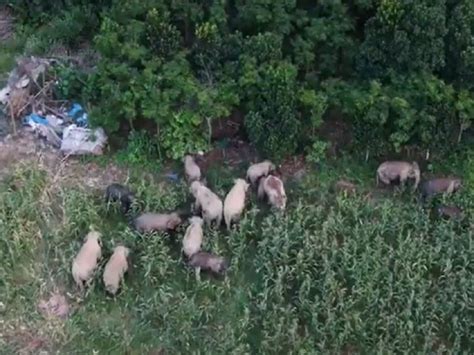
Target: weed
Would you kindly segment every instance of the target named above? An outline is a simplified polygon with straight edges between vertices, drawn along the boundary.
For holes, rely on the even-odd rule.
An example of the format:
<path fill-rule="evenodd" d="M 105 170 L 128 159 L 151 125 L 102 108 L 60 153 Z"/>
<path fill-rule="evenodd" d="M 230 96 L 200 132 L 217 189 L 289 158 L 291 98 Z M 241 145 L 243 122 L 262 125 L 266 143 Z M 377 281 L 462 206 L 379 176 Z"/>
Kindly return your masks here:
<path fill-rule="evenodd" d="M 125 163 L 132 166 L 144 166 L 150 169 L 147 170 L 158 170 L 161 166 L 160 161 L 162 160 L 161 151 L 157 141 L 144 131 L 132 131 L 129 136 L 127 147 L 117 153 L 117 159 L 119 163 Z"/>

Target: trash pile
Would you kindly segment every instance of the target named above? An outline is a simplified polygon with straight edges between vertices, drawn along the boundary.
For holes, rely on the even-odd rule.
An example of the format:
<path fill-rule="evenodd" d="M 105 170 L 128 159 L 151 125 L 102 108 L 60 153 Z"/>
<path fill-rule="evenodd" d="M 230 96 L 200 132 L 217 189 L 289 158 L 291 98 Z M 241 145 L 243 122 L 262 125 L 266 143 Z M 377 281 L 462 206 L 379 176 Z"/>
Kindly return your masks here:
<path fill-rule="evenodd" d="M 79 104 L 55 99 L 54 92 L 58 79 L 47 70 L 57 63 L 53 60 L 49 60 L 33 57 L 17 60 L 17 68 L 11 72 L 6 86 L 0 90 L 0 104 L 4 106 L 10 118 L 14 133 L 16 133 L 16 121 L 22 117 L 22 124 L 31 128 L 37 135 L 62 152 L 67 155 L 83 155 L 88 154 L 101 155 L 107 142 L 107 136 L 102 128 L 92 129 L 88 127 L 89 122 L 86 110 Z"/>

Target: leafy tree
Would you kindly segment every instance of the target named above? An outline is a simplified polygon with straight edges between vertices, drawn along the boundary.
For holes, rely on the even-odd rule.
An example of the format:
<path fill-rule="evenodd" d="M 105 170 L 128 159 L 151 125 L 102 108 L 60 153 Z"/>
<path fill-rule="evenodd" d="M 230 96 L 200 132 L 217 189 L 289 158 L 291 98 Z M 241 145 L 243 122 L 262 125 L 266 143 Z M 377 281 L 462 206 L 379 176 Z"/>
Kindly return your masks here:
<path fill-rule="evenodd" d="M 177 158 L 186 152 L 207 148 L 210 143 L 212 120 L 224 118 L 237 108 L 244 113 L 248 137 L 267 155 L 278 157 L 296 152 L 305 152 L 310 159 L 317 161 L 324 155 L 325 145 L 314 129 L 324 120 L 327 106 L 341 108 L 345 118 L 354 128 L 357 145 L 379 153 L 402 149 L 408 145 L 449 148 L 468 137 L 473 113 L 472 90 L 474 86 L 474 2 L 466 0 L 320 0 L 316 2 L 308 0 L 203 1 L 193 0 L 103 0 L 93 3 L 83 0 L 66 0 L 50 2 L 16 0 L 10 2 L 27 38 L 27 53 L 47 50 L 53 43 L 73 47 L 80 42 L 94 39 L 94 48 L 101 56 L 93 74 L 75 73 L 69 69 L 59 71 L 63 77 L 57 93 L 81 98 L 92 106 L 91 121 L 104 126 L 113 134 L 121 127 L 136 131 L 147 126 L 149 135 L 169 157 Z"/>
<path fill-rule="evenodd" d="M 246 34 L 257 34 L 261 32 L 271 32 L 284 35 L 290 33 L 293 27 L 292 21 L 294 12 L 297 4 L 297 0 L 256 0 L 252 1 L 242 0 L 236 0 L 235 3 L 237 14 L 233 23 L 234 26 Z"/>
<path fill-rule="evenodd" d="M 446 0 L 382 0 L 378 6 L 375 16 L 369 19 L 365 25 L 364 40 L 360 48 L 358 64 L 359 73 L 363 76 L 375 77 L 383 75 L 392 70 L 397 72 L 418 71 L 422 70 L 431 72 L 442 69 L 445 63 L 444 58 L 444 37 L 446 33 Z"/>
<path fill-rule="evenodd" d="M 448 21 L 448 32 L 446 40 L 447 49 L 446 66 L 446 72 L 448 79 L 455 81 L 458 84 L 472 89 L 474 86 L 474 3 L 470 1 L 461 0 L 456 2 L 450 14 Z"/>
<path fill-rule="evenodd" d="M 316 73 L 323 78 L 343 74 L 350 74 L 352 67 L 352 60 L 355 43 L 353 37 L 354 25 L 354 21 L 350 16 L 347 6 L 338 1 L 320 1 L 318 5 L 305 10 L 301 9 L 295 18 L 296 28 L 292 37 L 290 55 L 297 66 L 305 72 Z"/>
<path fill-rule="evenodd" d="M 256 143 L 257 147 L 268 156 L 279 158 L 293 154 L 304 139 L 304 128 L 313 125 L 319 125 L 321 116 L 325 109 L 314 92 L 310 90 L 300 89 L 297 80 L 297 70 L 295 66 L 283 61 L 257 66 L 255 60 L 250 59 L 245 66 L 245 73 L 240 81 L 242 88 L 247 94 L 245 101 L 248 112 L 245 122 L 245 126 L 250 140 Z M 304 116 L 304 112 L 309 112 L 308 116 Z"/>
<path fill-rule="evenodd" d="M 125 117 L 132 129 L 137 121 L 144 119 L 154 122 L 156 126 L 156 138 L 170 157 L 177 158 L 189 152 L 205 149 L 208 143 L 206 121 L 229 113 L 226 102 L 234 102 L 235 98 L 230 96 L 226 90 L 218 91 L 214 84 L 205 85 L 199 82 L 194 75 L 181 44 L 183 38 L 171 22 L 170 14 L 163 9 L 150 8 L 147 12 L 136 10 L 137 19 L 119 19 L 122 23 L 107 18 L 103 21 L 101 34 L 95 39 L 102 56 L 97 74 L 101 89 L 100 98 L 96 105 L 99 109 L 95 111 L 95 119 L 97 123 L 104 125 L 113 131 L 118 129 L 120 121 L 116 118 Z"/>
<path fill-rule="evenodd" d="M 400 151 L 403 146 L 417 144 L 424 148 L 439 148 L 440 142 L 446 148 L 455 143 L 453 132 L 458 130 L 456 116 L 456 99 L 453 88 L 431 74 L 400 76 L 392 76 L 388 82 L 384 84 L 377 80 L 362 84 L 349 85 L 341 81 L 326 82 L 326 89 L 329 97 L 333 100 L 331 104 L 342 109 L 345 114 L 354 118 L 353 122 L 357 141 L 371 151 L 378 153 L 391 150 Z M 465 110 L 469 110 L 469 101 L 464 97 Z"/>
<path fill-rule="evenodd" d="M 474 97 L 473 93 L 467 90 L 463 89 L 458 92 L 457 100 L 455 105 L 458 116 L 459 122 L 459 132 L 457 140 L 460 144 L 462 137 L 463 133 L 469 129 L 472 125 L 472 121 L 474 118 Z"/>

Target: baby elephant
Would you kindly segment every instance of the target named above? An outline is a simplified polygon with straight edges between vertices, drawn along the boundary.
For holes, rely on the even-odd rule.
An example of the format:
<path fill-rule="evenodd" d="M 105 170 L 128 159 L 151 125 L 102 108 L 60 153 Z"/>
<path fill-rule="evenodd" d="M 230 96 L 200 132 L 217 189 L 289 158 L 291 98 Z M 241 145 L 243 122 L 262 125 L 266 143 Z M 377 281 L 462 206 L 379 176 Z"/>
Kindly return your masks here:
<path fill-rule="evenodd" d="M 389 185 L 395 181 L 399 179 L 400 185 L 404 185 L 408 178 L 415 179 L 414 190 L 417 188 L 420 181 L 420 169 L 417 162 L 392 161 L 388 161 L 383 163 L 378 167 L 376 177 L 377 186 L 379 185 L 379 181 L 382 181 L 384 184 Z"/>
<path fill-rule="evenodd" d="M 199 181 L 201 178 L 201 172 L 199 167 L 196 163 L 193 157 L 189 155 L 187 155 L 183 158 L 184 164 L 185 175 L 189 183 L 190 183 L 194 181 Z"/>
<path fill-rule="evenodd" d="M 269 176 L 261 178 L 258 189 L 258 198 L 262 199 L 266 196 L 271 206 L 275 207 L 283 211 L 286 207 L 287 198 L 282 180 L 275 176 L 269 175 Z"/>
<path fill-rule="evenodd" d="M 73 261 L 72 266 L 72 275 L 77 285 L 81 291 L 84 289 L 84 283 L 89 284 L 93 276 L 93 274 L 101 257 L 101 234 L 95 231 L 91 231 L 85 236 L 85 241 L 76 257 Z"/>
<path fill-rule="evenodd" d="M 203 231 L 202 227 L 203 223 L 203 219 L 199 217 L 191 217 L 190 220 L 190 224 L 187 229 L 185 235 L 183 239 L 183 251 L 185 255 L 189 258 L 200 251 L 203 238 Z"/>
<path fill-rule="evenodd" d="M 189 265 L 200 270 L 210 271 L 216 274 L 220 274 L 225 273 L 229 266 L 229 262 L 222 257 L 209 253 L 201 251 L 193 255 L 189 261 Z"/>
<path fill-rule="evenodd" d="M 192 194 L 195 198 L 195 209 L 201 209 L 203 218 L 207 225 L 211 225 L 212 221 L 216 221 L 217 227 L 221 226 L 223 208 L 223 204 L 220 198 L 213 192 L 208 188 L 198 181 L 194 181 L 191 185 L 190 190 Z"/>
<path fill-rule="evenodd" d="M 270 161 L 269 160 L 265 160 L 265 161 L 251 165 L 248 169 L 247 172 L 247 180 L 253 185 L 255 185 L 260 178 L 268 176 L 270 173 L 276 169 L 275 165 Z"/>
<path fill-rule="evenodd" d="M 117 183 L 113 183 L 107 187 L 105 195 L 107 203 L 111 202 L 120 201 L 121 207 L 123 212 L 125 213 L 129 211 L 134 201 L 134 195 L 128 187 L 121 185 Z"/>
<path fill-rule="evenodd" d="M 149 233 L 155 231 L 166 231 L 175 230 L 182 222 L 181 217 L 175 212 L 168 214 L 146 213 L 141 215 L 134 220 L 134 226 L 136 230 L 142 233 Z"/>
<path fill-rule="evenodd" d="M 239 221 L 240 217 L 245 206 L 246 193 L 250 185 L 246 181 L 242 179 L 234 179 L 234 185 L 227 195 L 224 201 L 224 217 L 226 225 L 229 231 L 231 226 L 232 221 Z"/>
<path fill-rule="evenodd" d="M 115 295 L 119 288 L 124 275 L 128 270 L 128 263 L 129 249 L 123 246 L 117 246 L 114 250 L 114 252 L 107 263 L 104 270 L 103 277 L 103 281 L 106 289 L 110 294 Z"/>
<path fill-rule="evenodd" d="M 445 194 L 449 195 L 459 190 L 462 186 L 462 180 L 459 178 L 438 178 L 430 180 L 424 182 L 421 187 L 422 198 L 424 199 L 433 197 L 437 195 L 445 193 Z"/>

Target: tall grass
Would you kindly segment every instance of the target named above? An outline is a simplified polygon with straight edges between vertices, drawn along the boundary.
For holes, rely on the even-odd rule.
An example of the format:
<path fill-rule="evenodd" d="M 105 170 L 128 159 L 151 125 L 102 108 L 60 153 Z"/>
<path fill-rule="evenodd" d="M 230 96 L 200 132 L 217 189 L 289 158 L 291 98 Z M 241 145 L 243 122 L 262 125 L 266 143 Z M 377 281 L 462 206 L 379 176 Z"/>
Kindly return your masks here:
<path fill-rule="evenodd" d="M 44 347 L 64 353 L 124 353 L 141 354 L 163 349 L 170 353 L 207 353 L 211 354 L 385 352 L 472 352 L 474 348 L 472 330 L 474 326 L 474 246 L 469 223 L 436 220 L 408 194 L 401 193 L 369 203 L 364 195 L 346 198 L 328 193 L 329 180 L 321 180 L 322 174 L 309 177 L 302 187 L 289 191 L 289 210 L 282 214 L 263 208 L 252 199 L 239 228 L 230 232 L 207 230 L 203 248 L 230 257 L 231 267 L 226 277 L 196 276 L 185 264 L 179 251 L 183 230 L 174 235 L 158 234 L 140 236 L 133 232 L 114 206 L 106 206 L 99 192 L 62 186 L 49 190 L 50 178 L 35 167 L 24 167 L 15 171 L 0 187 L 0 297 L 2 303 L 0 329 L 4 348 L 12 353 L 26 347 L 20 329 L 26 329 L 46 339 Z M 70 276 L 70 264 L 91 224 L 104 234 L 104 258 L 100 266 L 101 270 L 114 245 L 124 243 L 132 249 L 134 266 L 119 296 L 112 298 L 105 294 L 99 272 L 85 298 L 77 294 Z M 137 192 L 143 210 L 171 210 L 187 205 L 187 187 L 132 178 L 131 185 Z M 36 301 L 53 289 L 67 291 L 74 308 L 74 314 L 64 323 L 44 319 L 36 310 Z M 471 217 L 472 201 L 460 195 L 455 198 Z M 215 181 L 218 191 L 231 184 L 230 176 L 224 181 Z"/>

